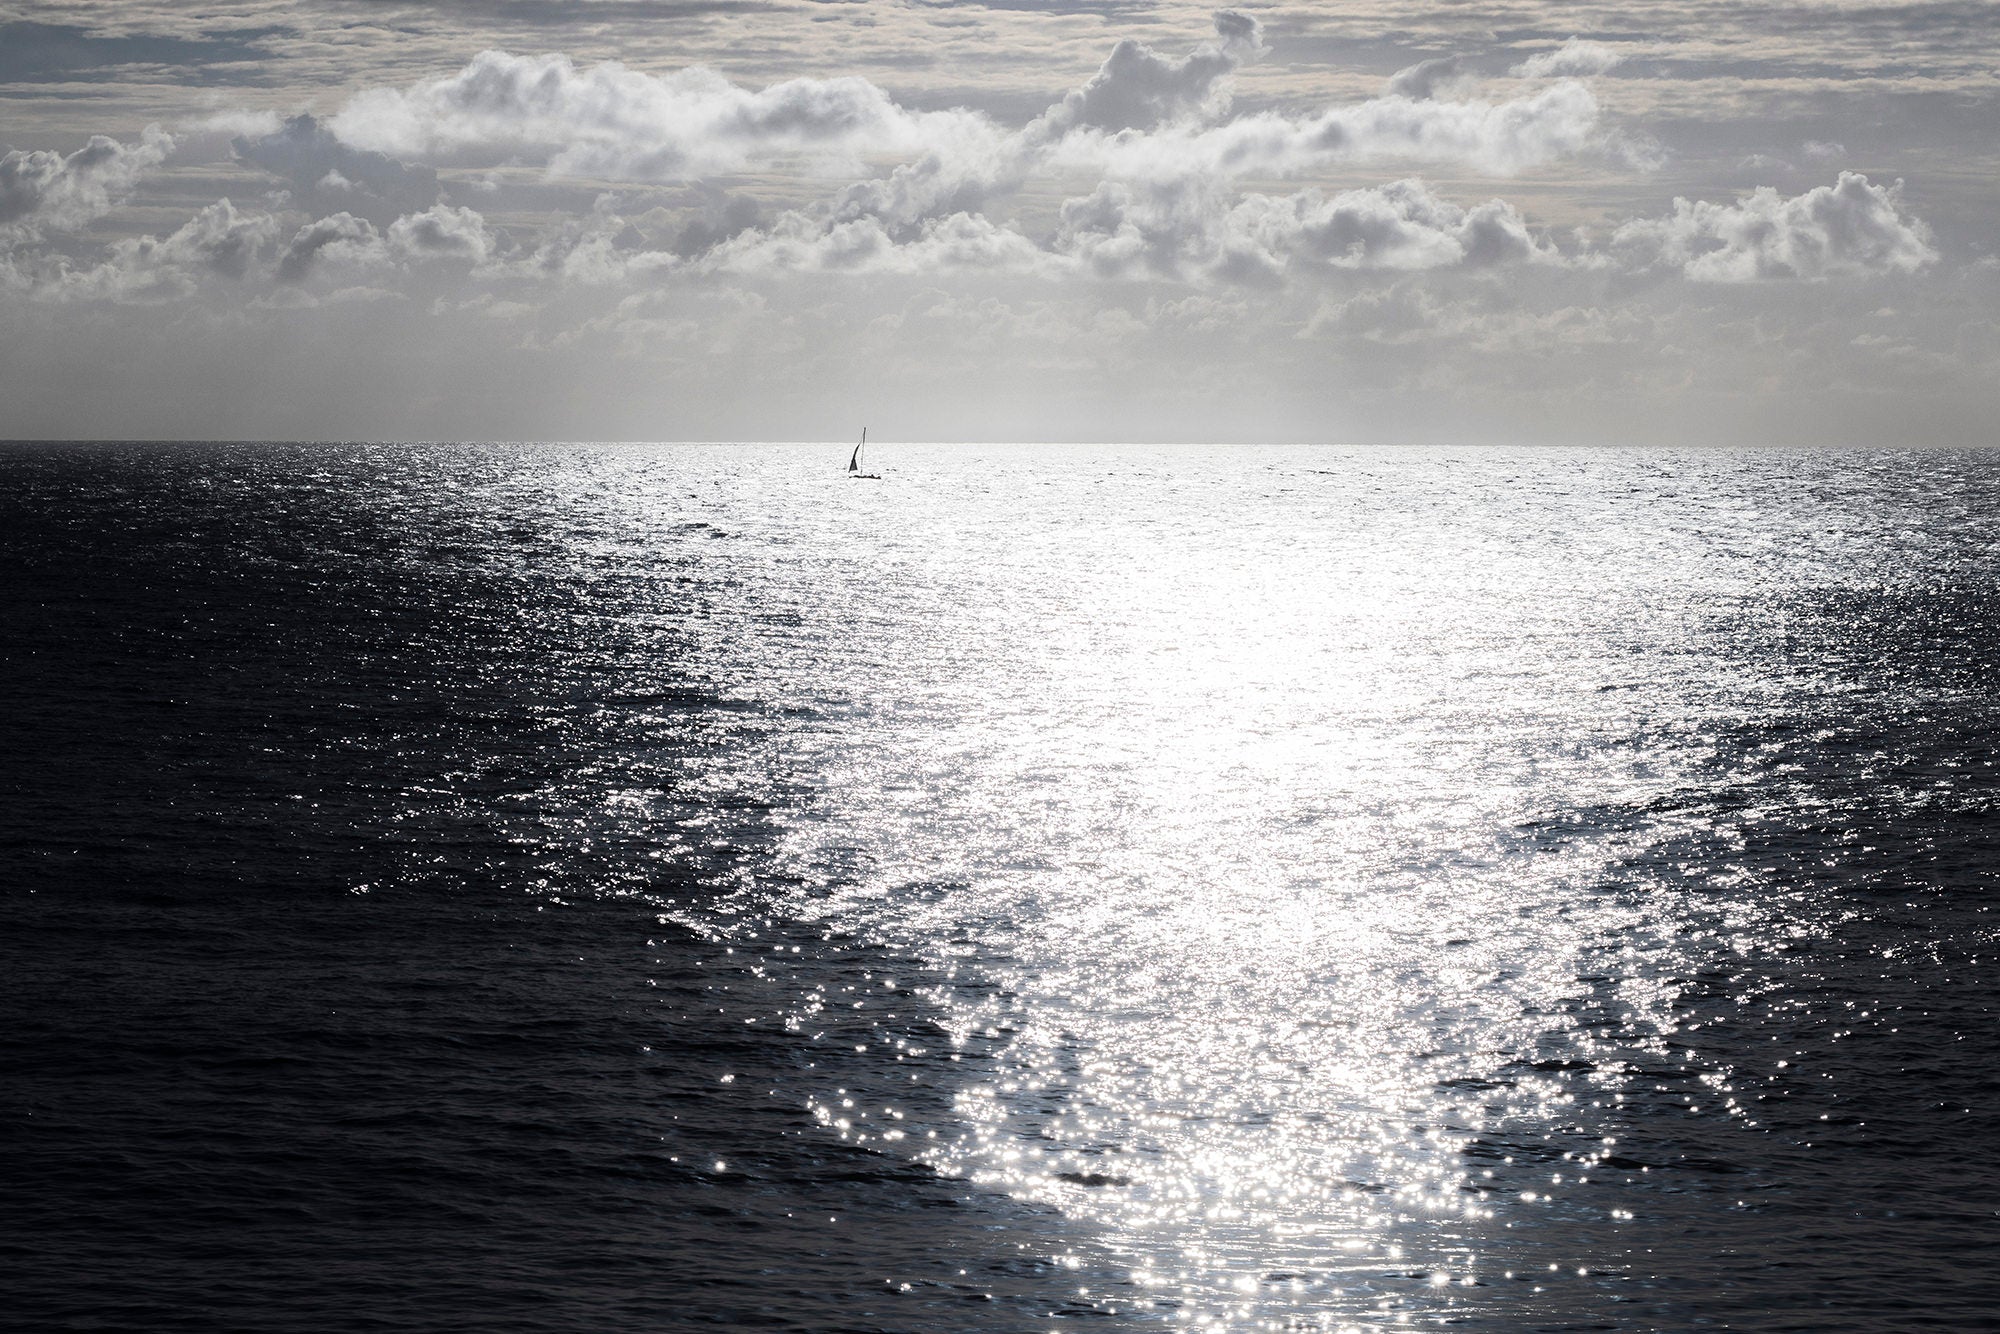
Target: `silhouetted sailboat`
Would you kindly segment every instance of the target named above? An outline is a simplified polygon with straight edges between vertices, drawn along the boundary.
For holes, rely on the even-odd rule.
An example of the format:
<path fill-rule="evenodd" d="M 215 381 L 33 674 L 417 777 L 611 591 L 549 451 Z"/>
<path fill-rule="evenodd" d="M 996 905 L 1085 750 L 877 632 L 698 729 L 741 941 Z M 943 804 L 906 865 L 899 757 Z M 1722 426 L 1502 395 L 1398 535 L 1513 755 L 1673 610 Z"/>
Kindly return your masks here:
<path fill-rule="evenodd" d="M 880 480 L 880 473 L 862 471 L 861 459 L 866 445 L 867 432 L 864 426 L 860 439 L 851 456 L 846 475 L 851 479 L 859 479 Z"/>

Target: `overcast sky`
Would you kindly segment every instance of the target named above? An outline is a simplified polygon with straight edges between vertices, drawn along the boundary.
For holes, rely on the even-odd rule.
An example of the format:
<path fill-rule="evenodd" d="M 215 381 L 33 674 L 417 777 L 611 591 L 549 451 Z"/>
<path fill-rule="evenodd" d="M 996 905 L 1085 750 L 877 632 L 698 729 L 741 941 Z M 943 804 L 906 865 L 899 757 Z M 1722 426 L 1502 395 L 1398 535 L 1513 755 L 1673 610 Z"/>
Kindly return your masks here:
<path fill-rule="evenodd" d="M 2000 402 L 2000 8 L 1987 0 L 1757 3 L 1698 0 L 1197 6 L 1169 0 L 447 0 L 443 3 L 92 0 L 0 5 L 0 437 L 847 439 L 863 424 L 892 439 L 1977 443 L 1993 439 Z"/>

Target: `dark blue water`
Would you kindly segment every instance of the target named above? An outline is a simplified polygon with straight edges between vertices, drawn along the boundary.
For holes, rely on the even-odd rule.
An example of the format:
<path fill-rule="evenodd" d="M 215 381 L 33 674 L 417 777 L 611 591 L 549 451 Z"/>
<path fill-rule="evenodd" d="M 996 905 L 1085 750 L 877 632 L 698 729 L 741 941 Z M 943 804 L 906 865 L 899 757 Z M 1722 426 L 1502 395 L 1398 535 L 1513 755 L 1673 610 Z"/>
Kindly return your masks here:
<path fill-rule="evenodd" d="M 1986 1328 L 2000 1303 L 2000 1033 L 1995 1024 L 2000 467 L 1984 452 L 1720 453 L 1111 449 L 885 450 L 883 483 L 845 483 L 833 453 L 791 447 L 11 446 L 0 462 L 0 1322 L 24 1329 L 1021 1330 L 1055 1327 L 1884 1330 Z"/>

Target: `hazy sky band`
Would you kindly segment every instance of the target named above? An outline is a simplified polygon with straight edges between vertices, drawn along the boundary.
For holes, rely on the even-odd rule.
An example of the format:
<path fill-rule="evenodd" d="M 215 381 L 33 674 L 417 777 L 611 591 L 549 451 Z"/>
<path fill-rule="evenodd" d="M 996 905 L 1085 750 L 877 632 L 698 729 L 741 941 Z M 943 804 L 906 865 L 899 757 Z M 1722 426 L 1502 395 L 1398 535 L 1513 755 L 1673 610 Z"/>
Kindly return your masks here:
<path fill-rule="evenodd" d="M 701 438 L 839 436 L 864 417 L 887 437 L 1978 441 L 2000 397 L 2000 261 L 1994 257 L 1996 20 L 1986 5 L 1491 6 L 1441 9 L 1075 5 L 522 3 L 434 5 L 0 5 L 0 335 L 0 435 Z"/>

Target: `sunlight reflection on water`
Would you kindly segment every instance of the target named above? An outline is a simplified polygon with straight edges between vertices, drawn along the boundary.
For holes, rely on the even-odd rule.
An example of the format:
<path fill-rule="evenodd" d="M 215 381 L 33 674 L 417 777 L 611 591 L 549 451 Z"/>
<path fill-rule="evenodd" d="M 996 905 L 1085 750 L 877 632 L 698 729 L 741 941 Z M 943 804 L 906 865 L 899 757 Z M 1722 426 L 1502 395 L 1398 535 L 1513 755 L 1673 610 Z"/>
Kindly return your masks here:
<path fill-rule="evenodd" d="M 1488 1330 L 1975 1328 L 1994 1308 L 2000 1094 L 1993 1002 L 2000 476 L 1990 454 L 882 447 L 880 483 L 842 479 L 846 447 L 29 447 L 6 461 L 10 720 L 25 727 L 4 834 L 31 892 L 6 898 L 16 1094 L 25 1321 L 71 1324 L 87 1287 L 115 1319 L 193 1328 L 242 1308 L 289 1328 L 341 1330 L 441 1310 L 498 1328 L 1028 1331 L 1053 1326 L 1372 1330 L 1460 1322 Z"/>
<path fill-rule="evenodd" d="M 1750 781 L 1755 753 L 1720 749 L 1717 732 L 1758 710 L 1771 681 L 1742 644 L 1782 632 L 1787 590 L 1872 578 L 1893 511 L 1828 528 L 1824 498 L 1787 509 L 1777 456 L 1731 465 L 1690 491 L 1670 456 L 1306 451 L 963 451 L 884 448 L 882 485 L 845 484 L 807 453 L 762 452 L 686 496 L 678 463 L 626 462 L 634 476 L 595 498 L 611 531 L 645 530 L 649 513 L 706 508 L 716 533 L 745 540 L 723 560 L 755 597 L 709 609 L 716 667 L 746 693 L 812 719 L 773 735 L 774 763 L 814 796 L 779 813 L 782 866 L 811 889 L 777 910 L 907 951 L 925 972 L 917 994 L 953 1048 L 982 1047 L 944 1111 L 843 1088 L 812 1103 L 826 1132 L 1055 1209 L 1075 1227 L 1056 1261 L 1079 1272 L 1060 1315 L 1096 1312 L 1232 1328 L 1375 1328 L 1384 1322 L 1563 1312 L 1562 1284 L 1639 1281 L 1629 1184 L 1652 1168 L 1619 1155 L 1628 1090 L 1674 1079 L 1673 1108 L 1746 1133 L 1755 1123 L 1729 1068 L 1696 1069 L 1675 1037 L 1684 985 L 1726 936 L 1740 955 L 1771 945 L 1775 919 L 1688 897 L 1758 879 L 1718 793 Z M 836 1003 L 816 993 L 791 1008 L 788 1026 L 811 1032 Z M 884 1027 L 855 1052 L 919 1050 Z M 1674 863 L 1672 847 L 1706 839 L 1701 858 Z"/>
<path fill-rule="evenodd" d="M 971 610 L 892 625 L 912 640 L 873 643 L 853 690 L 870 708 L 872 764 L 836 777 L 831 804 L 874 850 L 873 871 L 844 912 L 889 911 L 914 939 L 977 941 L 978 987 L 936 996 L 954 1026 L 1010 1034 L 997 1068 L 964 1090 L 932 1159 L 945 1169 L 1090 1219 L 1134 1279 L 1130 1293 L 1080 1293 L 1095 1305 L 1169 1308 L 1196 1324 L 1327 1312 L 1328 1297 L 1376 1298 L 1385 1264 L 1432 1287 L 1490 1281 L 1481 1246 L 1500 1209 L 1463 1150 L 1497 1115 L 1550 1119 L 1571 1095 L 1553 1080 L 1504 1080 L 1504 1067 L 1536 1049 L 1551 1009 L 1573 987 L 1584 942 L 1623 923 L 1588 896 L 1593 850 L 1506 850 L 1493 845 L 1541 807 L 1576 804 L 1566 744 L 1626 728 L 1631 700 L 1595 692 L 1608 664 L 1575 659 L 1562 629 L 1577 613 L 1546 596 L 1563 560 L 1532 548 L 1481 566 L 1409 535 L 1358 506 L 1316 516 L 1272 475 L 1231 478 L 1226 507 L 1184 496 L 1194 532 L 1115 520 L 1117 497 L 1089 529 L 1033 534 L 1032 498 L 938 539 L 925 582 L 952 591 L 972 584 Z M 917 909 L 870 889 L 927 883 L 964 886 Z M 939 672 L 935 643 L 952 644 L 952 669 Z M 799 830 L 806 864 L 818 821 Z"/>

